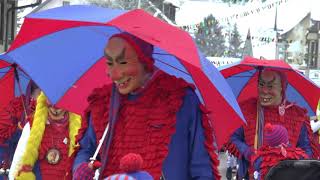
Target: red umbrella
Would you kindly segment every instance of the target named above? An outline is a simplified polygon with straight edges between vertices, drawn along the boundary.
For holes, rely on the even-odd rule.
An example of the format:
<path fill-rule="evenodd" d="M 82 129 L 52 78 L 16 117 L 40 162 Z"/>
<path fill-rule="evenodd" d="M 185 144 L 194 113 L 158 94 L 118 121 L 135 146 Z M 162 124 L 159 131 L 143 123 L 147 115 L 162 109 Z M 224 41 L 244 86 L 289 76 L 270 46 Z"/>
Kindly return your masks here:
<path fill-rule="evenodd" d="M 0 90 L 1 94 L 0 99 L 0 111 L 4 111 L 3 110 L 9 103 L 13 98 L 14 97 L 14 93 L 13 89 L 14 83 L 13 69 L 11 70 L 10 71 L 11 64 L 5 61 L 1 60 L 0 61 L 0 71 L 1 69 L 0 76 Z"/>
<path fill-rule="evenodd" d="M 1 91 L 0 100 L 0 118 L 2 119 L 6 119 L 8 115 L 9 114 L 5 111 L 11 101 L 15 98 L 20 96 L 26 92 L 27 85 L 29 82 L 29 77 L 25 75 L 25 73 L 20 70 L 17 66 L 9 61 L 1 60 L 0 58 L 0 93 Z M 23 101 L 23 99 L 20 100 Z"/>
<path fill-rule="evenodd" d="M 196 85 L 198 96 L 211 112 L 210 116 L 216 136 L 219 147 L 227 140 L 231 132 L 244 123 L 243 116 L 230 88 L 217 70 L 198 50 L 191 36 L 186 32 L 170 25 L 154 17 L 142 10 L 122 11 L 89 6 L 68 6 L 48 10 L 29 15 L 25 20 L 20 32 L 6 55 L 14 60 L 36 83 L 45 93 L 51 102 L 72 112 L 82 113 L 87 104 L 86 98 L 93 88 L 111 82 L 106 77 L 103 50 L 108 38 L 118 32 L 128 32 L 154 45 L 153 57 L 158 68 Z"/>
<path fill-rule="evenodd" d="M 234 93 L 237 98 L 238 102 L 240 102 L 252 97 L 257 97 L 257 90 L 258 74 L 260 69 L 267 68 L 275 69 L 285 73 L 287 77 L 287 88 L 285 92 L 286 97 L 289 101 L 294 102 L 308 110 L 310 116 L 315 116 L 318 103 L 320 96 L 320 88 L 314 83 L 298 71 L 294 69 L 288 64 L 282 60 L 262 60 L 247 56 L 243 60 L 238 63 L 233 64 L 229 66 L 221 67 L 220 71 L 227 81 L 231 87 Z"/>

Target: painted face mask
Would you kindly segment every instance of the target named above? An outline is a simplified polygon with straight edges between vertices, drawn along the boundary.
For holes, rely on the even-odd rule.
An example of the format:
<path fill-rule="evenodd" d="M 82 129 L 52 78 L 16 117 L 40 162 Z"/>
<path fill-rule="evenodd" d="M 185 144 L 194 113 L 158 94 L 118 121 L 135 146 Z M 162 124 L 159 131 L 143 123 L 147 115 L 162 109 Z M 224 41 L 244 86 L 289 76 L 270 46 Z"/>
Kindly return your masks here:
<path fill-rule="evenodd" d="M 260 76 L 259 79 L 258 85 L 259 101 L 262 106 L 274 106 L 279 105 L 282 101 L 283 96 L 282 93 L 282 84 L 281 77 L 277 72 L 273 71 L 265 70 L 266 71 L 262 71 Z"/>
<path fill-rule="evenodd" d="M 55 106 L 51 104 L 49 100 L 47 100 L 48 110 L 49 116 L 50 114 L 51 119 L 56 120 L 54 119 L 59 119 L 63 117 L 64 117 L 64 116 L 66 112 L 66 110 L 59 108 L 58 108 Z"/>
<path fill-rule="evenodd" d="M 110 39 L 108 44 L 105 49 L 105 54 L 107 61 L 108 73 L 110 77 L 115 84 L 120 94 L 128 94 L 138 89 L 143 86 L 148 76 L 148 72 L 153 71 L 153 61 L 151 57 L 150 58 L 153 48 L 151 45 L 145 47 L 150 49 L 146 52 L 142 51 L 139 44 L 138 45 L 131 35 L 125 34 L 120 34 L 114 36 Z"/>

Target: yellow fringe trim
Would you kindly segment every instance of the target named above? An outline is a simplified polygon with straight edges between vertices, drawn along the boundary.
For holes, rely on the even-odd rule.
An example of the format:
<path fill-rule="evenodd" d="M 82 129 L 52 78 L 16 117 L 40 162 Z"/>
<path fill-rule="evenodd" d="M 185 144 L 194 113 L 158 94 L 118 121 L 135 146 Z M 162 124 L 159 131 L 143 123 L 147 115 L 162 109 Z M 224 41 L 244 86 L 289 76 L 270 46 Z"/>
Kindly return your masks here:
<path fill-rule="evenodd" d="M 38 158 L 39 153 L 39 149 L 43 136 L 45 129 L 48 116 L 48 109 L 46 100 L 48 100 L 42 91 L 38 98 L 33 122 L 32 127 L 30 131 L 30 135 L 28 139 L 25 151 L 16 169 L 19 170 L 24 165 L 29 165 L 33 167 Z M 74 113 L 69 112 L 69 136 L 70 142 L 69 146 L 68 155 L 70 157 L 74 151 L 75 148 L 80 145 L 75 144 L 75 138 L 78 132 L 81 127 L 81 116 Z M 15 179 L 24 180 L 34 180 L 35 176 L 33 172 L 21 172 L 19 176 Z M 18 170 L 15 174 L 17 175 Z"/>
<path fill-rule="evenodd" d="M 35 180 L 36 178 L 33 172 L 23 172 L 17 177 L 15 177 L 15 180 Z"/>

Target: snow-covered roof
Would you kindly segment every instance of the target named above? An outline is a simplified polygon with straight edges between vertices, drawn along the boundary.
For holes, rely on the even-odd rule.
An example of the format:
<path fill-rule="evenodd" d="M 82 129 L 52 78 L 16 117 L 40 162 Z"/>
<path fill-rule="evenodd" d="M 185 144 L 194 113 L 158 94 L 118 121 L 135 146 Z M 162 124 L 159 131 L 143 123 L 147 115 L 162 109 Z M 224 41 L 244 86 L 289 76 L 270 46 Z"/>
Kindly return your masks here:
<path fill-rule="evenodd" d="M 207 57 L 207 58 L 211 63 L 217 67 L 218 67 L 230 64 L 241 61 L 241 58 L 224 57 L 223 57 Z"/>
<path fill-rule="evenodd" d="M 170 3 L 175 6 L 178 7 L 179 7 L 187 0 L 164 0 L 164 2 Z"/>

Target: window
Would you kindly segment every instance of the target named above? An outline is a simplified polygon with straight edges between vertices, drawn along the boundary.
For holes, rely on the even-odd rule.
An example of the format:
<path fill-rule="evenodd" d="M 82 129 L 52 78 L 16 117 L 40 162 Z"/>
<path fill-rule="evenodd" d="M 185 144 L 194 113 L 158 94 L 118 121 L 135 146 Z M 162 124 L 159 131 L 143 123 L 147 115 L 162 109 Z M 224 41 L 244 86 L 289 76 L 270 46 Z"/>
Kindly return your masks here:
<path fill-rule="evenodd" d="M 5 26 L 4 21 L 5 21 L 4 4 L 5 1 L 1 1 L 0 4 L 0 44 L 3 44 L 4 36 L 5 36 L 4 31 Z"/>
<path fill-rule="evenodd" d="M 69 1 L 63 1 L 63 6 L 67 6 L 71 4 L 70 3 Z"/>

